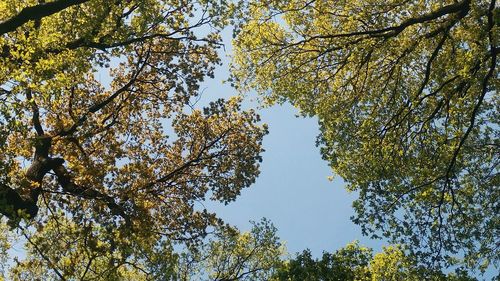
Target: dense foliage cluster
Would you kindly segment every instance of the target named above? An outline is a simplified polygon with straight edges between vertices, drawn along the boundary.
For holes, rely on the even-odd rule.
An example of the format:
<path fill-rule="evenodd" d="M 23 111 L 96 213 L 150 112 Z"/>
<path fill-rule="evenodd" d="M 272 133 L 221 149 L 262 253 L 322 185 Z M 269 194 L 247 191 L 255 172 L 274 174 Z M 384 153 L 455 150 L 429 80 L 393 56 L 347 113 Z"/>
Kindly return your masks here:
<path fill-rule="evenodd" d="M 321 259 L 315 259 L 309 250 L 305 250 L 289 260 L 284 262 L 280 268 L 278 268 L 274 276 L 275 280 L 284 281 L 318 280 L 325 281 L 377 281 L 381 280 L 408 281 L 419 281 L 423 280 L 436 281 L 474 281 L 476 279 L 469 276 L 462 270 L 446 274 L 438 270 L 432 270 L 418 265 L 414 258 L 406 255 L 401 247 L 395 246 L 385 247 L 382 252 L 373 255 L 372 249 L 360 246 L 357 242 L 353 242 L 340 249 L 333 253 L 324 252 Z"/>

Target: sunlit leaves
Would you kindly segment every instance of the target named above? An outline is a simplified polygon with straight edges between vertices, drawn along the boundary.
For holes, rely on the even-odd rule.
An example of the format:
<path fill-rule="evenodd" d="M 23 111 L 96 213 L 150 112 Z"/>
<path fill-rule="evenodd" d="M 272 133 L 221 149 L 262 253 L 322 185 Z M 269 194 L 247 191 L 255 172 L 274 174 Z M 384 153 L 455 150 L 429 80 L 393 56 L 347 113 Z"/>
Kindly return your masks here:
<path fill-rule="evenodd" d="M 236 229 L 226 226 L 216 228 L 209 239 L 198 245 L 187 248 L 178 245 L 174 248 L 170 241 L 154 236 L 150 239 L 144 240 L 135 235 L 122 239 L 119 232 L 110 228 L 104 228 L 87 221 L 82 225 L 76 225 L 66 218 L 59 216 L 57 221 L 50 222 L 31 236 L 26 258 L 17 261 L 9 276 L 14 280 L 35 280 L 39 278 L 46 280 L 58 280 L 62 277 L 66 280 L 191 280 L 268 280 L 280 264 L 280 260 L 284 252 L 283 246 L 276 236 L 276 230 L 269 221 L 265 220 L 254 224 L 250 232 L 240 232 Z"/>
<path fill-rule="evenodd" d="M 379 281 L 383 280 L 400 281 L 416 281 L 421 280 L 444 281 L 472 281 L 476 279 L 470 277 L 461 270 L 451 273 L 445 274 L 441 271 L 419 266 L 415 261 L 413 256 L 406 255 L 401 247 L 397 246 L 384 247 L 382 252 L 374 254 L 372 249 L 361 246 L 356 241 L 349 244 L 333 253 L 324 252 L 320 259 L 313 258 L 310 251 L 306 250 L 296 256 L 296 257 L 284 262 L 275 275 L 273 280 L 293 281 L 308 280 L 369 281 Z"/>

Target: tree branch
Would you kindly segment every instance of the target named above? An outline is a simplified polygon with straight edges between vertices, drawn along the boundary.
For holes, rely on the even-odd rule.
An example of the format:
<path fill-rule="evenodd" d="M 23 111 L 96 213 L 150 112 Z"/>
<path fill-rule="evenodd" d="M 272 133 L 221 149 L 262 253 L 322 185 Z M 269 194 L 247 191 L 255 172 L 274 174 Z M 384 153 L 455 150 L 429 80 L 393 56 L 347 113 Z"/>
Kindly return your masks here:
<path fill-rule="evenodd" d="M 423 15 L 418 17 L 410 18 L 404 21 L 398 25 L 379 29 L 359 31 L 344 33 L 321 35 L 312 36 L 309 38 L 302 41 L 307 42 L 316 39 L 325 39 L 347 37 L 367 35 L 373 37 L 382 37 L 387 38 L 396 36 L 407 28 L 413 25 L 435 20 L 446 15 L 451 14 L 459 13 L 461 17 L 465 16 L 468 12 L 470 8 L 470 0 L 466 0 L 448 5 L 429 13 Z"/>
<path fill-rule="evenodd" d="M 26 233 L 25 229 L 23 228 L 21 228 L 22 232 L 23 235 L 26 239 L 34 248 L 38 253 L 47 263 L 50 269 L 52 269 L 60 279 L 60 280 L 65 281 L 67 280 L 60 272 L 56 264 L 55 264 L 51 261 L 49 257 L 48 257 L 43 253 L 45 252 L 41 250 L 36 243 L 34 243 Z"/>
<path fill-rule="evenodd" d="M 63 165 L 59 165 L 53 169 L 55 174 L 58 182 L 64 191 L 72 195 L 81 197 L 87 199 L 93 199 L 102 201 L 106 203 L 106 205 L 113 214 L 122 217 L 128 225 L 131 225 L 131 221 L 130 216 L 126 213 L 125 208 L 117 203 L 114 198 L 108 195 L 91 188 L 79 186 L 72 181 L 72 177 L 67 169 Z"/>
<path fill-rule="evenodd" d="M 81 4 L 90 1 L 88 0 L 59 0 L 47 3 L 43 3 L 33 6 L 22 9 L 20 13 L 12 17 L 7 20 L 0 23 L 0 35 L 13 31 L 19 27 L 30 21 L 35 20 L 39 20 L 43 18 L 59 12 L 67 8 L 72 6 Z"/>
<path fill-rule="evenodd" d="M 139 76 L 146 66 L 150 56 L 150 52 L 148 51 L 143 61 L 141 61 L 141 56 L 139 59 L 136 66 L 137 70 L 136 71 L 128 82 L 112 94 L 102 101 L 95 104 L 89 107 L 86 113 L 79 117 L 77 121 L 69 128 L 61 131 L 57 135 L 62 137 L 70 135 L 77 131 L 78 127 L 82 125 L 87 120 L 90 115 L 95 113 L 99 111 L 115 100 L 118 96 L 127 91 L 132 87 L 137 80 Z"/>

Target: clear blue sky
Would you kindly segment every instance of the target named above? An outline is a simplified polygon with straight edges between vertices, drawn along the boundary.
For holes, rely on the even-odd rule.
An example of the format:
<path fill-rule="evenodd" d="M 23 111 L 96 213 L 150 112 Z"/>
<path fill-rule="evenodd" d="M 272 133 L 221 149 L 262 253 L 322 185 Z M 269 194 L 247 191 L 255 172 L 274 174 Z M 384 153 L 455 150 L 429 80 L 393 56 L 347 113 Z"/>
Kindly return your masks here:
<path fill-rule="evenodd" d="M 270 219 L 277 228 L 280 238 L 285 241 L 289 252 L 293 253 L 309 248 L 317 257 L 324 251 L 334 251 L 355 240 L 359 240 L 363 245 L 372 247 L 377 251 L 381 250 L 382 241 L 374 241 L 362 236 L 360 228 L 350 221 L 350 217 L 354 214 L 351 205 L 356 196 L 344 190 L 345 183 L 337 176 L 332 182 L 327 178 L 333 174 L 327 163 L 321 159 L 319 149 L 314 145 L 319 131 L 316 119 L 296 117 L 298 111 L 289 104 L 257 110 L 262 118 L 262 122 L 268 124 L 270 133 L 264 139 L 265 152 L 261 166 L 261 173 L 254 185 L 244 190 L 238 199 L 226 206 L 214 204 L 204 205 L 210 210 L 216 211 L 224 221 L 236 226 L 241 230 L 250 230 L 250 220 L 258 221 L 263 217 Z M 224 34 L 227 55 L 221 54 L 223 65 L 217 69 L 215 79 L 208 80 L 202 87 L 203 95 L 200 104 L 222 97 L 228 97 L 237 94 L 236 90 L 222 82 L 228 78 L 229 55 L 231 51 L 230 34 L 227 30 Z M 255 93 L 249 93 L 245 99 L 244 107 L 251 108 L 258 106 Z"/>
<path fill-rule="evenodd" d="M 263 155 L 263 162 L 261 168 L 261 174 L 254 185 L 243 191 L 240 197 L 234 202 L 226 206 L 216 206 L 212 208 L 227 222 L 245 230 L 250 228 L 249 220 L 258 220 L 262 217 L 269 218 L 278 229 L 280 238 L 286 242 L 289 252 L 294 253 L 309 247 L 315 255 L 319 255 L 323 250 L 333 251 L 356 239 L 360 240 L 363 245 L 374 247 L 378 250 L 382 242 L 369 240 L 361 235 L 360 228 L 352 223 L 349 218 L 354 213 L 351 206 L 356 194 L 350 194 L 344 190 L 344 183 L 338 176 L 333 182 L 327 179 L 332 173 L 326 162 L 321 159 L 319 150 L 315 145 L 315 139 L 318 133 L 317 123 L 315 119 L 295 118 L 296 110 L 287 104 L 286 106 L 276 106 L 260 111 L 263 122 L 268 123 L 270 133 L 264 140 L 264 147 L 266 151 Z"/>

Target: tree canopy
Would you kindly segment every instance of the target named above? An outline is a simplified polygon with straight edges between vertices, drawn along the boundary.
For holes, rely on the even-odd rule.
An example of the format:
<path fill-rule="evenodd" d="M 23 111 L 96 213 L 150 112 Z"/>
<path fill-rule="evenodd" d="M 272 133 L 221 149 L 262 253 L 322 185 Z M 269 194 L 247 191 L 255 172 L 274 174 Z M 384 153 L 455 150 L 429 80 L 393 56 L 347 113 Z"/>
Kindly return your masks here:
<path fill-rule="evenodd" d="M 95 225 L 80 226 L 62 218 L 58 224 L 52 223 L 32 235 L 27 246 L 27 254 L 25 258 L 17 261 L 5 274 L 12 280 L 178 280 L 186 281 L 193 280 L 227 281 L 232 280 L 309 281 L 379 281 L 383 280 L 404 281 L 477 281 L 462 270 L 445 274 L 441 271 L 419 266 L 413 256 L 408 256 L 400 246 L 385 247 L 382 252 L 374 254 L 372 249 L 361 246 L 355 241 L 332 253 L 324 252 L 320 259 L 314 258 L 310 250 L 292 255 L 287 254 L 284 245 L 277 236 L 277 229 L 266 219 L 252 223 L 253 227 L 247 232 L 241 232 L 232 227 L 220 227 L 200 244 L 176 250 L 169 241 L 136 240 L 126 248 L 114 249 L 111 240 L 104 237 L 112 234 Z M 14 241 L 3 223 L 0 229 L 0 248 L 2 252 L 9 248 L 9 243 Z"/>
<path fill-rule="evenodd" d="M 463 258 L 466 266 L 484 268 L 500 259 L 498 248 L 500 244 L 499 108 L 497 55 L 500 13 L 495 0 L 428 1 L 266 0 L 239 1 L 221 0 L 38 0 L 0 1 L 0 205 L 0 270 L 15 280 L 367 280 L 421 280 L 431 275 L 436 280 L 470 280 L 465 274 L 445 274 L 433 266 Z M 349 185 L 348 189 L 359 193 L 354 221 L 373 237 L 388 236 L 392 242 L 410 247 L 391 246 L 374 256 L 371 250 L 353 243 L 316 261 L 307 250 L 291 260 L 283 260 L 284 249 L 273 226 L 264 219 L 245 234 L 226 224 L 202 205 L 208 200 L 229 204 L 258 177 L 266 128 L 254 110 L 241 110 L 242 98 L 216 99 L 203 107 L 196 104 L 201 96 L 200 84 L 212 77 L 219 62 L 222 29 L 237 22 L 232 82 L 243 91 L 256 89 L 268 104 L 291 101 L 305 116 L 319 116 L 321 131 L 318 141 L 324 158 Z M 9 253 L 13 243 L 25 243 L 25 257 L 12 259 Z"/>
<path fill-rule="evenodd" d="M 111 233 L 95 225 L 81 226 L 67 220 L 61 220 L 59 224 L 48 224 L 44 229 L 33 234 L 28 243 L 27 257 L 16 262 L 6 275 L 13 280 L 154 280 L 180 280 L 184 281 L 209 280 L 215 281 L 244 280 L 268 280 L 280 265 L 285 249 L 276 235 L 276 230 L 269 221 L 265 220 L 254 224 L 250 232 L 241 232 L 232 227 L 218 227 L 203 243 L 175 249 L 172 241 L 136 240 L 129 243 L 128 247 L 114 248 L 112 240 L 105 236 L 119 235 L 116 231 Z"/>
<path fill-rule="evenodd" d="M 299 108 L 304 116 L 318 116 L 321 131 L 318 141 L 323 157 L 348 184 L 348 190 L 357 192 L 359 197 L 354 204 L 356 215 L 353 219 L 371 237 L 387 236 L 394 242 L 411 245 L 411 249 L 424 261 L 435 263 L 455 257 L 464 258 L 472 268 L 499 261 L 500 162 L 499 123 L 498 66 L 500 10 L 495 0 L 428 1 L 406 0 L 377 1 L 282 0 L 257 0 L 249 2 L 234 43 L 236 49 L 233 64 L 233 83 L 243 91 L 256 90 L 267 104 L 289 102 Z"/>
<path fill-rule="evenodd" d="M 273 280 L 288 281 L 314 280 L 321 281 L 378 281 L 383 280 L 390 281 L 418 281 L 422 280 L 437 281 L 474 281 L 476 279 L 469 276 L 463 271 L 459 269 L 455 272 L 446 274 L 438 270 L 434 270 L 424 267 L 418 265 L 414 257 L 406 255 L 403 249 L 399 246 L 392 246 L 384 247 L 382 252 L 374 254 L 372 249 L 361 246 L 355 241 L 336 251 L 334 253 L 324 252 L 320 259 L 314 258 L 309 250 L 305 250 L 289 260 L 284 261 L 281 267 L 277 270 Z"/>
<path fill-rule="evenodd" d="M 224 1 L 196 1 L 142 0 L 122 1 L 72 0 L 38 1 L 0 1 L 0 161 L 0 213 L 8 219 L 11 226 L 18 228 L 40 257 L 52 253 L 52 258 L 65 253 L 73 240 L 85 243 L 90 249 L 74 249 L 75 259 L 88 259 L 87 269 L 102 263 L 118 266 L 115 261 L 141 258 L 133 249 L 147 249 L 165 241 L 193 241 L 204 236 L 210 227 L 220 227 L 223 222 L 196 202 L 212 200 L 226 203 L 235 199 L 242 189 L 253 183 L 259 171 L 262 138 L 268 131 L 254 111 L 241 111 L 239 98 L 214 101 L 201 110 L 192 106 L 200 94 L 199 85 L 207 77 L 212 77 L 214 66 L 219 63 L 217 50 L 221 45 L 219 31 L 226 24 L 234 6 Z M 107 255 L 108 251 L 117 253 L 110 263 Z M 66 267 L 70 271 L 79 271 L 81 267 Z M 46 235 L 38 237 L 36 233 L 44 231 Z"/>

